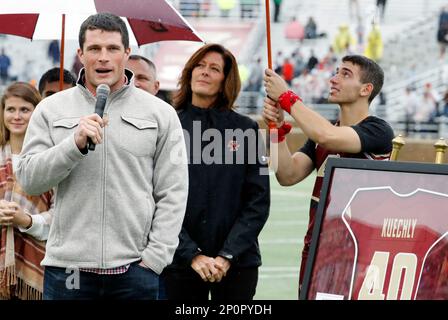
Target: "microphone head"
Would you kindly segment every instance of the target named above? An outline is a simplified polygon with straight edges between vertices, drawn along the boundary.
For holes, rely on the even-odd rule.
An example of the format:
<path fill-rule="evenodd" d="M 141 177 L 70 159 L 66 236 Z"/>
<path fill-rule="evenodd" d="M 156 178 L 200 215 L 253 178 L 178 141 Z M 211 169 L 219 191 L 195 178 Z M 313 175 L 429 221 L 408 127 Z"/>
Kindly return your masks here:
<path fill-rule="evenodd" d="M 96 93 L 97 98 L 101 96 L 107 98 L 110 92 L 110 87 L 106 84 L 101 84 L 97 86 Z"/>

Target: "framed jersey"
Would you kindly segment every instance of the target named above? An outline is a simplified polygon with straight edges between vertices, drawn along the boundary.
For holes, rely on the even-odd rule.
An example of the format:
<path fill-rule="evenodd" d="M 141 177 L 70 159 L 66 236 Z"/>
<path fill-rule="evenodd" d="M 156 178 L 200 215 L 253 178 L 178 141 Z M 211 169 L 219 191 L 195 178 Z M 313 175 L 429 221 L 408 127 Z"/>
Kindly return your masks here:
<path fill-rule="evenodd" d="M 448 300 L 448 165 L 405 162 L 392 162 L 337 158 L 330 158 L 326 166 L 320 201 L 318 207 L 309 256 L 306 266 L 304 280 L 300 293 L 300 299 L 409 300 L 424 300 L 441 299 Z"/>

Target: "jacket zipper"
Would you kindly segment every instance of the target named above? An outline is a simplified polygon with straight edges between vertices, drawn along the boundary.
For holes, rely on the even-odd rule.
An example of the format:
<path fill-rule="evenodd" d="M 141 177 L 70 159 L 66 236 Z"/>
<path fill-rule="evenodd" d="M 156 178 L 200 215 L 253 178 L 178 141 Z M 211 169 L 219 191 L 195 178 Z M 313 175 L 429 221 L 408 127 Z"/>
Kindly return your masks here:
<path fill-rule="evenodd" d="M 102 191 L 102 217 L 101 221 L 102 227 L 101 225 L 102 230 L 101 247 L 101 266 L 104 270 L 105 266 L 105 219 L 106 197 L 106 177 L 107 161 L 106 157 L 107 153 L 106 146 L 107 146 L 106 141 L 106 131 L 107 126 L 106 125 L 103 129 L 103 158 Z M 106 109 L 107 111 L 108 106 L 107 102 L 105 108 L 103 116 L 104 119 L 104 114 L 108 115 L 107 114 Z"/>

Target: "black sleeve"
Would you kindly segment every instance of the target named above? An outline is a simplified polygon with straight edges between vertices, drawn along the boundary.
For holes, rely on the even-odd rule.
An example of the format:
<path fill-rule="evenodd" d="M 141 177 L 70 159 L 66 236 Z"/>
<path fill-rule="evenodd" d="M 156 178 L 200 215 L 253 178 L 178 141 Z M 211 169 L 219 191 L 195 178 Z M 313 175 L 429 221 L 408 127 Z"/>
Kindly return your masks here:
<path fill-rule="evenodd" d="M 316 146 L 315 142 L 310 139 L 307 139 L 307 141 L 305 143 L 298 151 L 303 153 L 306 154 L 312 161 L 314 165 L 315 163 L 315 152 Z"/>
<path fill-rule="evenodd" d="M 181 263 L 187 266 L 190 266 L 192 260 L 196 255 L 200 253 L 200 249 L 195 241 L 194 242 L 183 225 L 181 231 L 179 235 L 179 244 L 176 250 L 176 256 L 180 259 Z"/>
<path fill-rule="evenodd" d="M 261 160 L 263 155 L 266 155 L 264 143 L 262 138 L 258 132 L 258 124 L 254 123 L 253 128 L 257 133 L 257 149 L 258 156 L 255 164 L 247 164 L 247 169 L 244 182 L 241 210 L 238 217 L 232 227 L 218 255 L 224 256 L 229 254 L 236 258 L 253 245 L 268 218 L 270 205 L 270 193 L 269 176 L 267 173 L 267 163 Z M 247 146 L 248 150 L 254 150 L 249 146 Z"/>
<path fill-rule="evenodd" d="M 359 136 L 361 143 L 361 152 L 365 152 L 379 154 L 386 154 L 392 152 L 392 141 L 394 138 L 394 134 L 393 130 L 387 122 L 381 119 L 376 117 L 370 116 L 360 123 L 356 125 L 352 126 Z"/>

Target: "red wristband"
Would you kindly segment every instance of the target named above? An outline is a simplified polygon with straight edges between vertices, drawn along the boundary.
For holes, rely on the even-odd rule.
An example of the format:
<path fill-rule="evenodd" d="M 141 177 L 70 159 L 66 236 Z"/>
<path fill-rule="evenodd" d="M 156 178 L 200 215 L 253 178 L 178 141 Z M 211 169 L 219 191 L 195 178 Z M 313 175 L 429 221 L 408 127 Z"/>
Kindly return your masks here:
<path fill-rule="evenodd" d="M 270 130 L 270 139 L 272 143 L 279 143 L 285 140 L 287 134 L 291 131 L 292 127 L 291 124 L 285 121 L 283 125 L 279 128 L 277 129 Z"/>
<path fill-rule="evenodd" d="M 301 101 L 303 100 L 296 94 L 293 91 L 289 90 L 280 95 L 278 101 L 279 104 L 281 108 L 290 114 L 292 105 L 294 105 L 296 101 L 300 100 Z"/>

